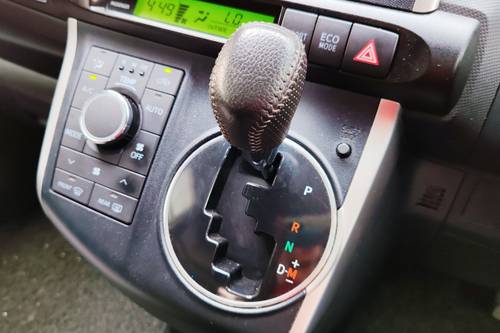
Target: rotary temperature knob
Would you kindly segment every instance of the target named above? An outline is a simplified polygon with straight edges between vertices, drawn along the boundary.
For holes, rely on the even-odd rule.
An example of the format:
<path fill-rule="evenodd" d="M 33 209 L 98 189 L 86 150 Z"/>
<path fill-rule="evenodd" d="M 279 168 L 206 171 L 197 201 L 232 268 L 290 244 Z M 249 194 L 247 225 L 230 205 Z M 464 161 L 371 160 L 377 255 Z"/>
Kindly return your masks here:
<path fill-rule="evenodd" d="M 91 98 L 84 104 L 80 121 L 81 130 L 87 140 L 99 147 L 111 147 L 120 145 L 129 141 L 137 132 L 139 125 L 139 109 L 136 103 L 128 97 L 114 90 L 106 90 L 97 94 Z"/>

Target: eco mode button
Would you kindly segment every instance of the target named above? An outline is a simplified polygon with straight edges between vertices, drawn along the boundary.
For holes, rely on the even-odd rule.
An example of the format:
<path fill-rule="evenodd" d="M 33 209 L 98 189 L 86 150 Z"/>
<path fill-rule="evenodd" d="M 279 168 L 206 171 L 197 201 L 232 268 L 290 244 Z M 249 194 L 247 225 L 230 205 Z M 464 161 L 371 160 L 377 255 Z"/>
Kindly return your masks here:
<path fill-rule="evenodd" d="M 340 66 L 347 42 L 352 25 L 351 22 L 320 16 L 318 19 L 314 33 L 309 53 L 310 62 L 336 68 L 340 67 Z"/>
<path fill-rule="evenodd" d="M 353 73 L 378 78 L 382 78 L 386 77 L 390 70 L 396 50 L 399 37 L 397 34 L 381 29 L 359 24 L 354 24 L 349 38 L 342 66 L 342 70 Z"/>

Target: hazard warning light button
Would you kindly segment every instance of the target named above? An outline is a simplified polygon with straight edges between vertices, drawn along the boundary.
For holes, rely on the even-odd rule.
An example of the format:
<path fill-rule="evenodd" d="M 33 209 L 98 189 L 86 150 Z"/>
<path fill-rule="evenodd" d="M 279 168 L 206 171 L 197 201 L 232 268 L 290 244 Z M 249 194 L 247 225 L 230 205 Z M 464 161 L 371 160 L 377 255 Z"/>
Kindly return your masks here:
<path fill-rule="evenodd" d="M 369 76 L 376 78 L 382 78 L 386 77 L 390 70 L 398 43 L 398 35 L 394 33 L 381 29 L 359 24 L 354 24 L 349 38 L 342 64 L 342 70 L 357 74 Z"/>

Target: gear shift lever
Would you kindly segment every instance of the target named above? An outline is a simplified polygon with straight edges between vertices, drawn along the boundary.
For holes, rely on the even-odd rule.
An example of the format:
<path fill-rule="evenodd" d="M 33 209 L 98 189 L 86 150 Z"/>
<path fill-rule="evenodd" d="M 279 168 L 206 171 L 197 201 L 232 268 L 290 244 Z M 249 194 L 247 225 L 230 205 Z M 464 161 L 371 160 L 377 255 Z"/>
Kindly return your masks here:
<path fill-rule="evenodd" d="M 294 32 L 275 24 L 261 23 L 251 23 L 243 26 L 230 38 L 222 49 L 217 59 L 211 75 L 209 92 L 214 114 L 222 133 L 231 145 L 241 150 L 244 158 L 266 178 L 271 173 L 278 146 L 282 143 L 285 138 L 302 94 L 307 68 L 307 58 L 303 43 Z"/>
<path fill-rule="evenodd" d="M 229 151 L 220 136 L 206 142 L 193 152 L 179 168 L 167 195 L 165 219 L 169 226 L 169 238 L 189 281 L 194 280 L 196 291 L 201 285 L 203 295 L 233 307 L 237 304 L 252 311 L 270 305 L 284 304 L 299 294 L 321 269 L 324 255 L 331 252 L 335 228 L 335 197 L 327 175 L 318 161 L 306 148 L 292 140 L 285 139 L 303 91 L 307 67 L 307 60 L 303 44 L 295 33 L 277 25 L 265 23 L 251 23 L 242 26 L 227 42 L 219 54 L 210 79 L 210 96 L 213 110 L 223 136 L 233 146 Z M 186 193 L 193 193 L 186 213 L 180 213 L 173 207 L 186 206 Z M 258 173 L 249 170 L 249 162 Z M 190 243 L 190 251 L 186 251 L 186 243 Z"/>

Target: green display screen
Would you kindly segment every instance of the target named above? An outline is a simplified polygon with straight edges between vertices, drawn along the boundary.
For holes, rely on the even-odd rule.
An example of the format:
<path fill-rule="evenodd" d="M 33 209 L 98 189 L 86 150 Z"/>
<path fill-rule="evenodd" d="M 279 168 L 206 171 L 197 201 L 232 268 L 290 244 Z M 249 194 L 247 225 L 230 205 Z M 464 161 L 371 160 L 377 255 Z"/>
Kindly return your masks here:
<path fill-rule="evenodd" d="M 204 1 L 192 0 L 137 0 L 133 15 L 137 16 L 202 32 L 223 37 L 228 37 L 244 23 L 255 21 L 274 22 L 273 16 Z"/>

